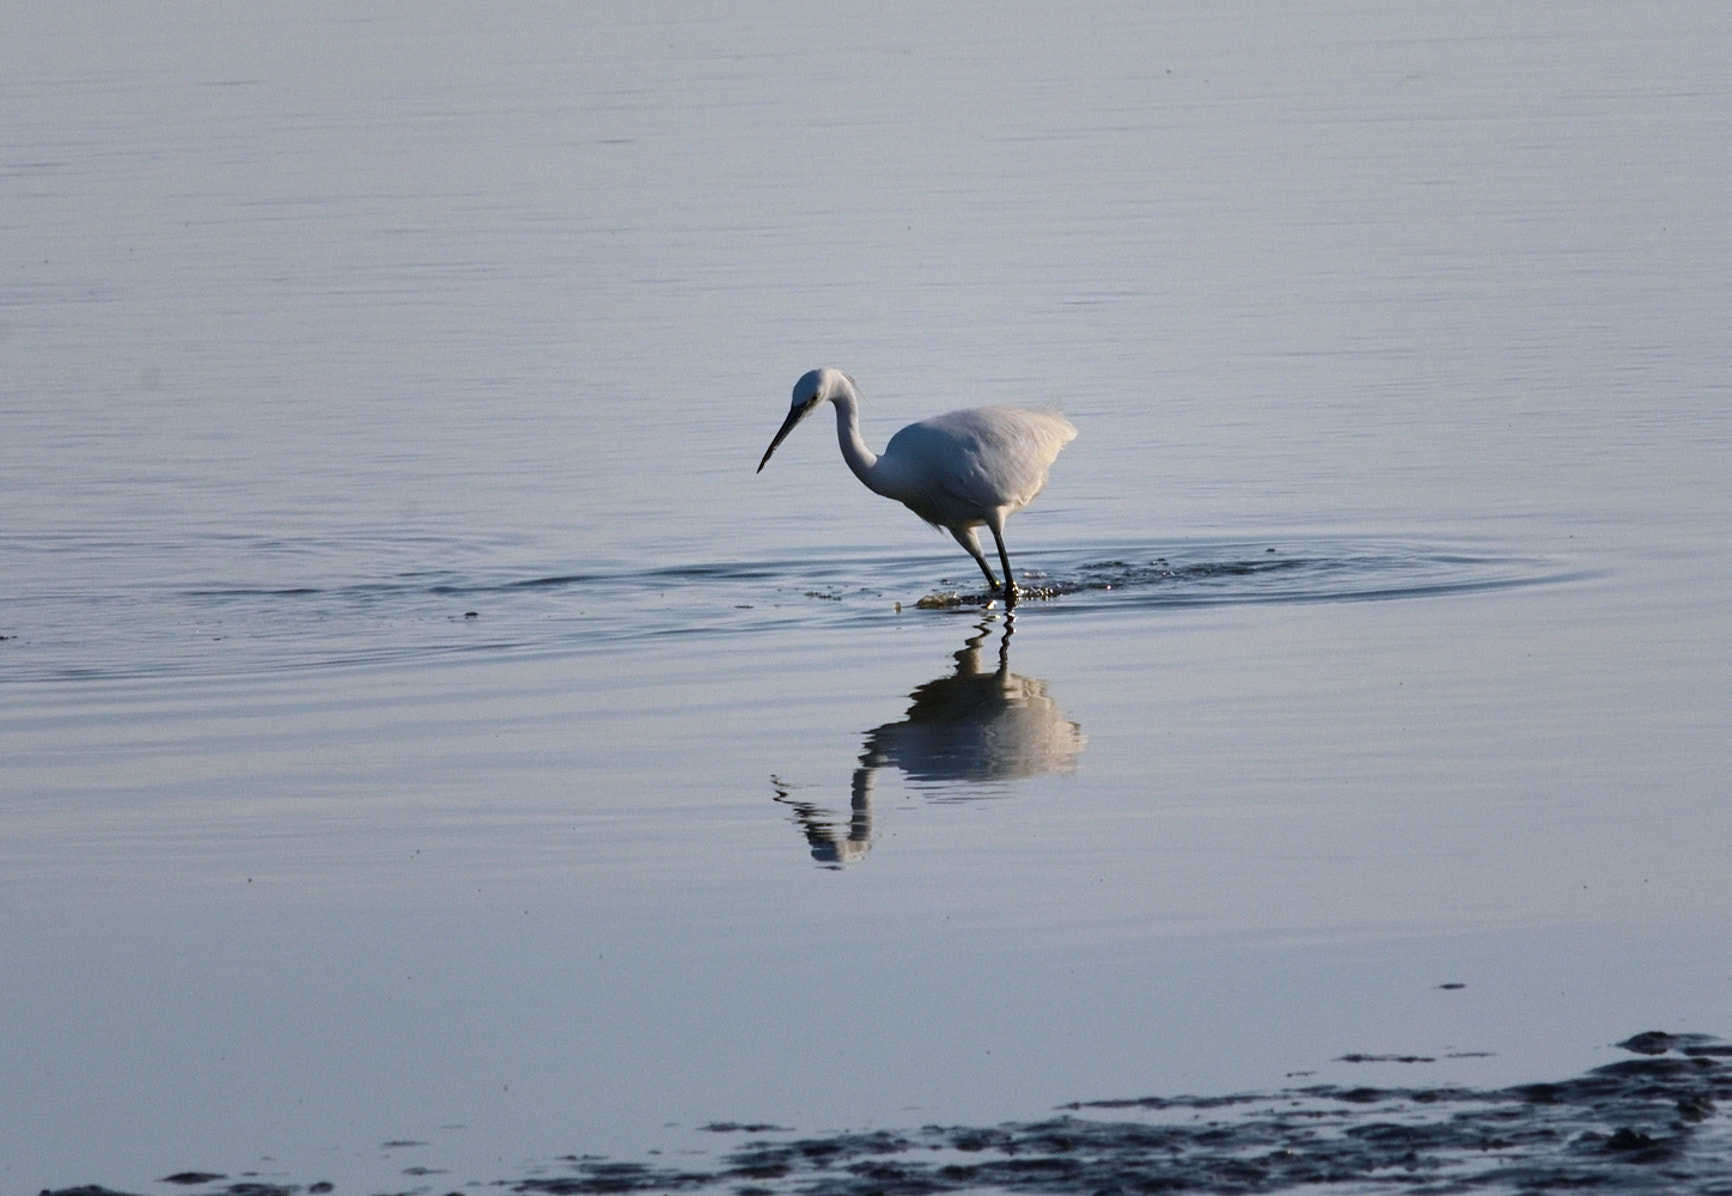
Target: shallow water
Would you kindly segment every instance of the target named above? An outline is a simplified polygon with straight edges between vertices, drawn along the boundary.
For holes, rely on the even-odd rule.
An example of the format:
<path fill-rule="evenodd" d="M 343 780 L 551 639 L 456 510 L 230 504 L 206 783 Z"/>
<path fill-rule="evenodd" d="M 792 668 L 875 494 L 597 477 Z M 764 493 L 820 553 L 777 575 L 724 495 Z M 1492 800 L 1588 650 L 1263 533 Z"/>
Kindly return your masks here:
<path fill-rule="evenodd" d="M 1421 1091 L 1500 1109 L 1516 1086 L 1592 1076 L 1634 1032 L 1729 1033 L 1732 526 L 1726 17 L 1714 6 L 1608 5 L 1561 18 L 1481 7 L 1375 14 L 1306 5 L 1006 18 L 965 11 L 554 13 L 502 7 L 485 26 L 425 8 L 339 19 L 241 4 L 212 14 L 115 11 L 95 36 L 73 8 L 25 14 L 0 50 L 1 228 L 14 253 L 0 291 L 0 1011 L 0 1186 L 165 1192 L 247 1183 L 421 1192 L 625 1174 L 738 1185 L 735 1126 L 780 1126 L 778 1141 L 893 1144 L 942 1166 L 982 1162 L 935 1125 L 1027 1134 L 1100 1101 L 1375 1089 L 1407 1113 Z M 1031 600 L 984 606 L 969 559 L 847 476 L 824 427 L 802 428 L 753 476 L 797 375 L 824 362 L 861 380 L 866 437 L 968 401 L 1060 404 L 1082 432 L 1008 537 Z M 1659 1173 L 1610 1136 L 1675 1134 L 1659 1113 L 1618 1126 L 1586 1077 L 1556 1165 L 1635 1190 Z M 1722 1118 L 1709 1110 L 1678 1148 L 1712 1170 Z M 1383 1113 L 1345 1101 L 1328 1130 L 1364 1142 Z M 1251 1118 L 1246 1149 L 1294 1149 L 1288 1121 Z M 783 1175 L 784 1186 L 839 1184 L 841 1164 Z M 965 1184 L 1017 1188 L 1002 1167 Z"/>

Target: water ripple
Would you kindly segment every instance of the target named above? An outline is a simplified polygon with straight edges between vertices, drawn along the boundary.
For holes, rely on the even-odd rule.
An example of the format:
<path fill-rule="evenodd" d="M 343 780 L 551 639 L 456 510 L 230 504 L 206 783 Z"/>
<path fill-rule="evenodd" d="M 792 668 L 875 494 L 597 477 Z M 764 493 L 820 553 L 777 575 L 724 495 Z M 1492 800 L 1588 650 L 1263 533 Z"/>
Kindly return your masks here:
<path fill-rule="evenodd" d="M 324 585 L 275 576 L 266 584 L 238 581 L 104 583 L 10 597 L 0 631 L 0 681 L 227 673 L 402 662 L 470 652 L 571 652 L 605 644 L 674 636 L 765 633 L 795 627 L 818 629 L 927 608 L 973 608 L 993 601 L 977 589 L 930 587 L 957 564 L 950 556 L 855 555 L 600 569 L 403 570 L 386 577 L 320 578 Z M 1553 561 L 1388 540 L 1317 539 L 1276 543 L 1221 542 L 1147 546 L 1101 546 L 1025 557 L 1025 605 L 1051 613 L 1431 598 L 1552 583 L 1589 576 Z"/>
<path fill-rule="evenodd" d="M 1029 570 L 1024 577 L 1024 599 L 1063 599 L 1124 607 L 1171 607 L 1390 600 L 1443 596 L 1577 580 L 1590 575 L 1541 558 L 1490 554 L 1389 541 L 1317 540 L 1272 545 L 1238 542 L 1190 544 L 1183 547 L 1109 553 L 1078 553 L 1069 560 L 1042 559 L 1045 571 Z M 940 591 L 922 600 L 929 607 L 979 604 L 989 598 L 981 592 Z"/>

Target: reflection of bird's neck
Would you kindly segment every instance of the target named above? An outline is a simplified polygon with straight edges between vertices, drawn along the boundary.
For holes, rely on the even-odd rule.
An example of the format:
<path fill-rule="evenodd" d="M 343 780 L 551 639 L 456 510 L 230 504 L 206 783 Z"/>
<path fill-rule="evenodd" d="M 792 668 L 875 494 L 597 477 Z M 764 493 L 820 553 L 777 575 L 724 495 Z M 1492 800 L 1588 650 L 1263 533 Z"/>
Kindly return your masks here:
<path fill-rule="evenodd" d="M 880 477 L 879 457 L 866 446 L 860 431 L 857 395 L 843 383 L 830 397 L 836 410 L 838 438 L 842 455 L 852 471 L 861 482 L 877 493 L 887 494 Z"/>

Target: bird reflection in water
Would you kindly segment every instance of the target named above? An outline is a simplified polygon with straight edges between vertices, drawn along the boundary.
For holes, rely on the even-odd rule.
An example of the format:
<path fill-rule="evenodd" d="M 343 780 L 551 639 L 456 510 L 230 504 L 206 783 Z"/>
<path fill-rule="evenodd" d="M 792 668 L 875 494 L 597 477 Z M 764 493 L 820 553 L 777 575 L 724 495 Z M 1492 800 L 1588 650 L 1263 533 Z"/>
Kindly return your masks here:
<path fill-rule="evenodd" d="M 914 782 L 976 785 L 1073 771 L 1087 738 L 1046 693 L 1046 682 L 1009 671 L 1009 643 L 1014 630 L 1014 614 L 1006 614 L 994 668 L 983 662 L 983 649 L 992 635 L 994 620 L 984 620 L 957 653 L 955 671 L 915 688 L 905 718 L 870 731 L 852 779 L 850 809 L 846 822 L 836 812 L 793 798 L 790 786 L 772 776 L 776 800 L 791 807 L 817 862 L 836 868 L 859 859 L 870 847 L 872 835 L 871 801 L 878 769 L 894 766 Z"/>

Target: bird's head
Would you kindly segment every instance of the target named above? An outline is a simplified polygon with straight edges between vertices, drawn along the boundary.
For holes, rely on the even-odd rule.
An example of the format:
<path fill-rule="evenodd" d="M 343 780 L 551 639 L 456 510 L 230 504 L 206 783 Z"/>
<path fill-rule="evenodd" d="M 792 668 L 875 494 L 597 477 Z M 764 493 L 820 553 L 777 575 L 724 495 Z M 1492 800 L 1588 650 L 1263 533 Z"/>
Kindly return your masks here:
<path fill-rule="evenodd" d="M 776 449 L 796 425 L 819 406 L 845 392 L 854 393 L 853 379 L 841 371 L 828 366 L 806 372 L 793 387 L 791 406 L 787 417 L 760 461 L 758 472 L 762 470 Z"/>

